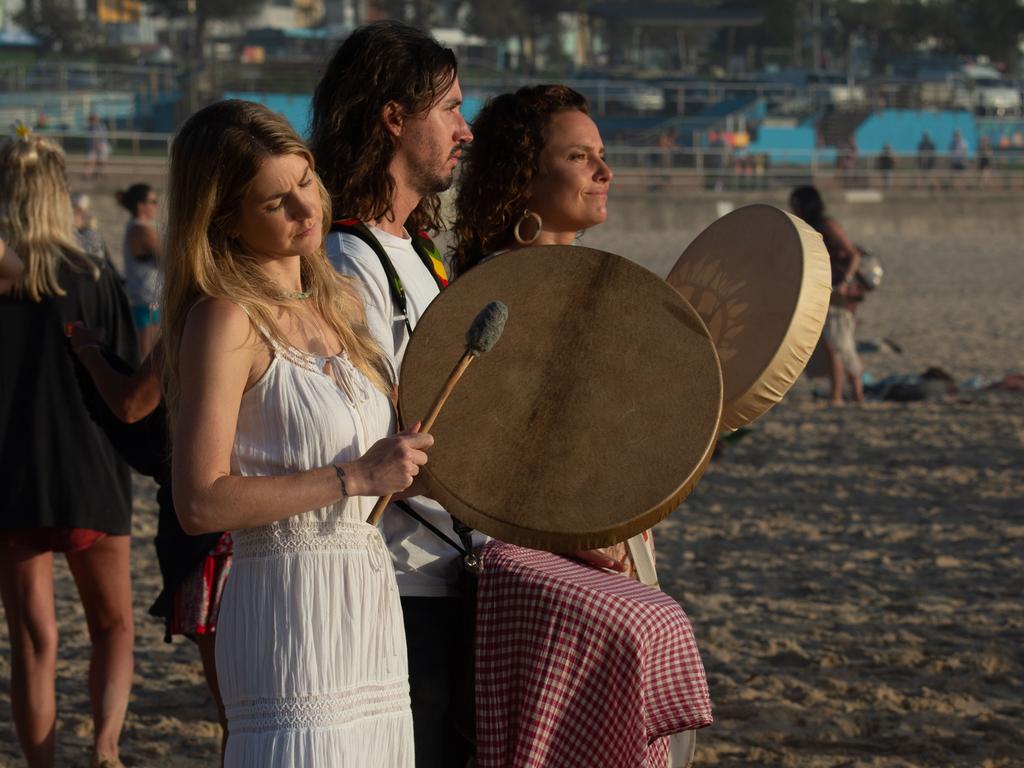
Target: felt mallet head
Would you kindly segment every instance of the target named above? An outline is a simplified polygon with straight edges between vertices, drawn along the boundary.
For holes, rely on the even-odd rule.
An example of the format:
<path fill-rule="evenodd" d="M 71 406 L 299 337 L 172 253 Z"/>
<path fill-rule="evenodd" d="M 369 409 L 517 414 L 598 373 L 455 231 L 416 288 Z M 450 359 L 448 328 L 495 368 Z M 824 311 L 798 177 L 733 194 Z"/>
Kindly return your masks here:
<path fill-rule="evenodd" d="M 482 354 L 490 350 L 501 336 L 508 317 L 508 308 L 502 301 L 491 301 L 480 311 L 467 331 L 466 336 L 466 350 L 475 356 Z"/>

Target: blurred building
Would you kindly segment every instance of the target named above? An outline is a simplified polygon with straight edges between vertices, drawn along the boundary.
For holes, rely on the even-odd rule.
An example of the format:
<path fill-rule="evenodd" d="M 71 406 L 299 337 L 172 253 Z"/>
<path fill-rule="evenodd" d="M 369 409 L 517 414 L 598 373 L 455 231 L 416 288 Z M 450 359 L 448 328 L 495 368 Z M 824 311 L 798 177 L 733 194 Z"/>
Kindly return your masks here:
<path fill-rule="evenodd" d="M 156 43 L 159 31 L 166 26 L 166 22 L 150 14 L 145 4 L 139 0 L 88 0 L 88 10 L 104 29 L 108 43 L 130 45 L 150 45 Z"/>

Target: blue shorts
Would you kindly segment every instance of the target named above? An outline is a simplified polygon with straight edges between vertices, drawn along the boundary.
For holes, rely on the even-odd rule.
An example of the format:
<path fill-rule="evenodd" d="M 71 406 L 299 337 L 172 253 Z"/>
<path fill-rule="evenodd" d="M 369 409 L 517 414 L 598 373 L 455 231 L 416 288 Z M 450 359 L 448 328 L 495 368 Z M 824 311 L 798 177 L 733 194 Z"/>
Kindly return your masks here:
<path fill-rule="evenodd" d="M 158 325 L 160 321 L 160 312 L 159 307 L 155 304 L 145 304 L 141 305 L 132 305 L 131 309 L 134 323 L 137 329 L 143 329 L 152 325 Z"/>

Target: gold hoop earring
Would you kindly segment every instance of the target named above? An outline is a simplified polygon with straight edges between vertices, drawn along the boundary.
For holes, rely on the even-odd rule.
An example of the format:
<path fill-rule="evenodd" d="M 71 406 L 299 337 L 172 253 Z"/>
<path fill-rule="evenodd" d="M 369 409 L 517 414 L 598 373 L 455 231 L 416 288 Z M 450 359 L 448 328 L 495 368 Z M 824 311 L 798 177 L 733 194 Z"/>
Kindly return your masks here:
<path fill-rule="evenodd" d="M 542 225 L 542 219 L 537 213 L 533 212 L 528 209 L 524 209 L 524 212 L 516 224 L 513 231 L 514 239 L 519 245 L 528 246 L 537 240 L 540 234 Z M 535 233 L 530 239 L 524 239 L 521 234 L 520 228 L 524 221 L 530 219 L 535 220 L 537 228 Z"/>

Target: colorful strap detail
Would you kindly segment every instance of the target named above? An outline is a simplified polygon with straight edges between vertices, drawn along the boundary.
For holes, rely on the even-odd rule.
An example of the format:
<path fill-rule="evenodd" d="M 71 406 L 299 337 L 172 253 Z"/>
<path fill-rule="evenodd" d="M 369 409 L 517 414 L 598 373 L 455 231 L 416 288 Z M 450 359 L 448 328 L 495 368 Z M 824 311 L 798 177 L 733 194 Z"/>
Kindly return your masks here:
<path fill-rule="evenodd" d="M 449 282 L 445 267 L 439 250 L 426 231 L 421 230 L 413 239 L 413 246 L 419 256 L 434 278 L 440 290 L 446 288 Z"/>

